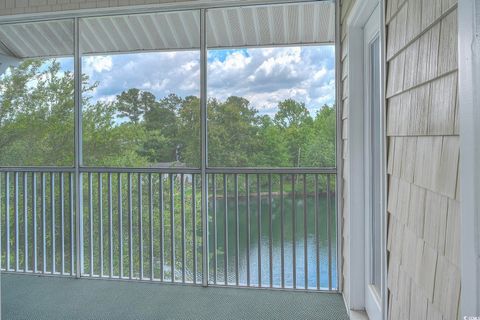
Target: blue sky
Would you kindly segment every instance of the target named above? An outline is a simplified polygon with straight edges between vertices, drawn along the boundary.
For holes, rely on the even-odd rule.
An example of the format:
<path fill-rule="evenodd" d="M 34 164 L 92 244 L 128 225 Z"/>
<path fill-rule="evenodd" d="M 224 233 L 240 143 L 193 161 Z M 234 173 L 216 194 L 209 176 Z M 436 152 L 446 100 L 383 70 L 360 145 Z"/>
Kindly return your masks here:
<path fill-rule="evenodd" d="M 334 46 L 309 46 L 305 47 L 260 48 L 229 50 L 210 50 L 208 56 L 208 96 L 223 100 L 232 95 L 245 96 L 262 114 L 273 114 L 278 101 L 290 98 L 305 102 L 311 112 L 315 112 L 324 104 L 332 105 L 335 100 L 335 85 Z M 124 55 L 98 56 L 84 57 L 82 71 L 90 76 L 91 81 L 98 81 L 99 85 L 93 96 L 94 100 L 111 100 L 123 91 L 133 87 L 152 92 L 159 99 L 173 92 L 181 96 L 194 95 L 199 96 L 200 87 L 200 68 L 198 51 L 173 52 L 139 53 Z"/>

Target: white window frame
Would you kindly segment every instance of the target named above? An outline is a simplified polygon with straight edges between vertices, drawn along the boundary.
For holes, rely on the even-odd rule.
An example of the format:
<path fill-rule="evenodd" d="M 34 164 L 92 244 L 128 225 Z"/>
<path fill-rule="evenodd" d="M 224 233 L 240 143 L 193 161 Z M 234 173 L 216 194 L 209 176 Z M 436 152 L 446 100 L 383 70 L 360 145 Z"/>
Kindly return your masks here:
<path fill-rule="evenodd" d="M 368 273 L 365 269 L 366 246 L 365 221 L 367 186 L 366 181 L 365 166 L 368 159 L 367 155 L 368 151 L 365 145 L 364 140 L 366 127 L 365 118 L 366 109 L 363 85 L 358 85 L 364 83 L 364 27 L 374 9 L 379 5 L 381 14 L 379 27 L 380 33 L 379 37 L 381 50 L 380 59 L 381 64 L 380 68 L 381 94 L 382 111 L 385 109 L 385 32 L 384 1 L 374 0 L 356 1 L 347 20 L 347 27 L 349 55 L 348 62 L 348 95 L 349 99 L 348 122 L 349 126 L 348 133 L 349 181 L 348 180 L 349 208 L 348 216 L 350 220 L 348 232 L 350 236 L 349 241 L 349 282 L 344 285 L 348 286 L 349 302 L 348 310 L 365 310 L 365 288 L 369 281 L 367 277 Z M 382 289 L 380 295 L 382 308 L 382 318 L 386 320 L 387 302 L 386 241 L 386 178 L 386 158 L 384 158 L 382 196 L 382 260 Z M 386 156 L 386 137 L 385 114 L 381 114 L 383 147 L 382 153 Z"/>
<path fill-rule="evenodd" d="M 458 0 L 458 7 L 459 77 L 459 89 L 460 147 L 460 200 L 461 224 L 460 228 L 461 258 L 461 309 L 460 313 L 461 318 L 471 316 L 480 316 L 480 196 L 480 126 L 480 93 L 478 89 L 480 82 L 480 0 Z"/>

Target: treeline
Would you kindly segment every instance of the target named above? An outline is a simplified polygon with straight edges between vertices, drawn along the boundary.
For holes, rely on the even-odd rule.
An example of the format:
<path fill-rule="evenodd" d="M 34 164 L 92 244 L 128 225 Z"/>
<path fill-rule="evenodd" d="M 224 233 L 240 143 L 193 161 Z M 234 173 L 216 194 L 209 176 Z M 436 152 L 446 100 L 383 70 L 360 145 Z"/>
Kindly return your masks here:
<path fill-rule="evenodd" d="M 132 88 L 117 95 L 113 101 L 93 101 L 92 96 L 98 85 L 83 75 L 82 105 L 83 109 L 83 161 L 86 166 L 131 166 L 140 167 L 174 165 L 196 167 L 200 166 L 200 99 L 195 96 L 180 97 L 174 94 L 159 99 L 150 92 Z M 232 96 L 223 101 L 210 98 L 207 105 L 208 121 L 208 160 L 210 166 L 231 167 L 272 167 L 335 166 L 335 109 L 325 104 L 312 116 L 304 103 L 289 99 L 279 102 L 277 112 L 272 116 L 260 114 L 245 98 Z M 63 71 L 58 60 L 35 60 L 23 61 L 18 67 L 9 69 L 0 81 L 1 102 L 0 107 L 0 166 L 32 166 L 39 165 L 72 166 L 74 159 L 74 82 L 73 73 Z"/>

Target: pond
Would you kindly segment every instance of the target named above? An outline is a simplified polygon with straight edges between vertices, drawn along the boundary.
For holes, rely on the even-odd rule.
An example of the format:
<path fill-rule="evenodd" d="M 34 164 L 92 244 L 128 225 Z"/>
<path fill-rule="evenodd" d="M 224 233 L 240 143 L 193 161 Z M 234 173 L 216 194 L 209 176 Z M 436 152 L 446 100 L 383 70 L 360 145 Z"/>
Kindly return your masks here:
<path fill-rule="evenodd" d="M 315 196 L 299 194 L 294 197 L 289 193 L 282 196 L 272 195 L 271 206 L 267 195 L 261 197 L 259 206 L 258 196 L 250 197 L 248 207 L 246 198 L 240 198 L 237 204 L 234 198 L 217 198 L 214 209 L 213 201 L 210 199 L 209 221 L 210 283 L 225 284 L 225 270 L 227 274 L 228 285 L 237 284 L 266 287 L 282 287 L 282 264 L 283 266 L 283 285 L 287 288 L 305 288 L 305 279 L 307 279 L 309 289 L 328 289 L 330 285 L 334 290 L 337 286 L 336 247 L 336 222 L 335 195 L 329 196 L 330 206 L 327 205 L 327 196 L 323 194 L 317 197 L 317 205 Z M 238 281 L 236 273 L 237 268 L 236 263 L 237 249 L 238 251 Z M 238 212 L 238 250 L 237 243 L 237 211 Z M 330 210 L 330 229 L 328 225 L 328 210 Z M 331 285 L 329 281 L 329 273 L 331 273 Z M 329 266 L 329 252 L 331 257 Z M 270 255 L 272 262 L 270 266 Z"/>

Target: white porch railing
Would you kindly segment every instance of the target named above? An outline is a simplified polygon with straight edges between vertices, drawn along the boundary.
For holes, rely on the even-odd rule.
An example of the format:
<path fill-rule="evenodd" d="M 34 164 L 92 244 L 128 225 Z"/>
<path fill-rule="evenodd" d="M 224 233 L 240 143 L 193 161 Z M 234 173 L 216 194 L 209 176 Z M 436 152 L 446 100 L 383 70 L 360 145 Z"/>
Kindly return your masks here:
<path fill-rule="evenodd" d="M 208 169 L 206 174 L 208 187 L 206 216 L 202 217 L 202 173 L 196 169 L 130 169 L 84 168 L 80 170 L 81 192 L 76 194 L 76 176 L 74 168 L 3 168 L 0 173 L 1 269 L 7 272 L 17 272 L 75 276 L 78 258 L 81 269 L 80 276 L 179 283 L 204 284 L 203 277 L 207 277 L 208 285 L 311 290 L 338 290 L 337 274 L 335 169 Z M 78 217 L 76 211 L 77 205 L 81 209 Z M 201 219 L 206 219 L 206 231 Z M 209 270 L 203 270 L 204 261 Z"/>

